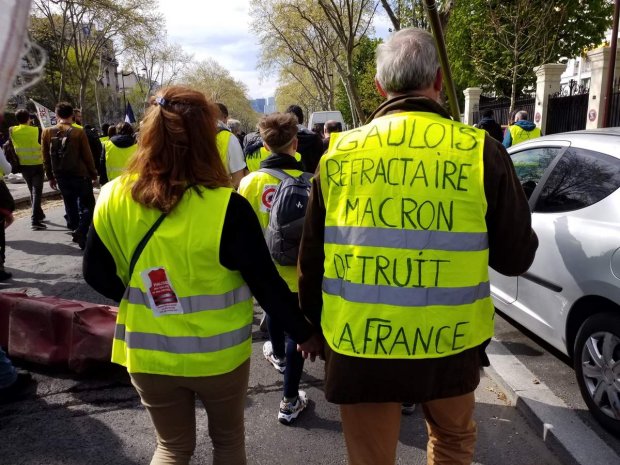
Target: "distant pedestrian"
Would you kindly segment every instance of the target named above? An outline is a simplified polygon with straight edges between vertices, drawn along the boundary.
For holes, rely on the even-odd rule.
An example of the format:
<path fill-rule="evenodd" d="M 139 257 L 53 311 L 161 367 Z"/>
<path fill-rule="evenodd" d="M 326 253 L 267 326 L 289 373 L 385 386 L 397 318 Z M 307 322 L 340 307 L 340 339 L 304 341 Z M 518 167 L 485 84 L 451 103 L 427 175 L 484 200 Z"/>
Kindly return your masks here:
<path fill-rule="evenodd" d="M 11 172 L 11 166 L 7 161 L 1 148 L 0 149 L 0 281 L 4 281 L 9 279 L 12 277 L 12 273 L 6 271 L 4 267 L 5 261 L 5 249 L 6 245 L 5 238 L 5 229 L 12 224 L 14 220 L 13 213 L 15 206 L 14 200 L 10 192 L 3 179 L 4 174 Z"/>
<path fill-rule="evenodd" d="M 518 111 L 515 116 L 515 123 L 507 128 L 503 141 L 503 145 L 507 148 L 522 142 L 543 136 L 541 130 L 533 122 L 528 120 L 528 115 L 527 111 Z"/>
<path fill-rule="evenodd" d="M 322 137 L 303 126 L 304 116 L 302 108 L 297 105 L 290 105 L 285 112 L 295 114 L 298 122 L 298 131 L 297 135 L 298 143 L 297 152 L 301 154 L 302 169 L 306 172 L 314 173 L 318 165 L 320 159 L 324 151 L 323 146 Z"/>
<path fill-rule="evenodd" d="M 227 122 L 226 123 L 229 128 L 234 135 L 236 136 L 239 141 L 240 145 L 243 146 L 243 142 L 246 135 L 246 133 L 242 131 L 241 123 L 239 120 L 228 118 Z"/>
<path fill-rule="evenodd" d="M 159 90 L 142 124 L 138 151 L 124 174 L 102 187 L 83 262 L 84 277 L 99 293 L 120 302 L 111 360 L 126 367 L 157 432 L 157 447 L 150 464 L 189 464 L 196 445 L 196 396 L 206 409 L 215 465 L 246 465 L 244 421 L 251 352 L 253 308 L 252 294 L 272 317 L 280 320 L 286 331 L 313 354 L 320 350 L 321 344 L 312 326 L 303 318 L 296 299 L 278 273 L 272 261 L 256 216 L 248 202 L 232 189 L 229 176 L 222 163 L 216 141 L 216 107 L 207 101 L 203 93 L 176 86 Z"/>
<path fill-rule="evenodd" d="M 332 134 L 342 132 L 342 125 L 340 122 L 333 120 L 329 120 L 325 122 L 323 129 L 323 147 L 326 152 L 329 147 L 330 139 Z"/>
<path fill-rule="evenodd" d="M 92 220 L 92 215 L 95 202 L 93 191 L 93 185 L 98 185 L 98 174 L 94 163 L 87 136 L 83 129 L 73 125 L 73 107 L 68 102 L 61 102 L 56 105 L 55 112 L 59 121 L 55 127 L 44 129 L 41 144 L 45 171 L 51 188 L 60 190 L 64 201 L 67 224 L 67 228 L 72 231 L 73 241 L 78 243 L 81 249 L 85 248 L 86 235 Z"/>
<path fill-rule="evenodd" d="M 226 124 L 229 115 L 227 107 L 222 103 L 215 103 L 219 109 L 218 120 L 217 147 L 222 161 L 230 176 L 234 187 L 238 188 L 240 181 L 247 173 L 246 165 L 241 144 L 237 138 Z"/>
<path fill-rule="evenodd" d="M 126 122 L 121 122 L 116 125 L 116 134 L 103 144 L 103 149 L 100 161 L 100 182 L 102 185 L 122 174 L 128 163 L 131 157 L 136 152 L 138 147 L 132 125 Z"/>
<path fill-rule="evenodd" d="M 482 117 L 480 121 L 474 126 L 485 130 L 488 134 L 499 142 L 502 142 L 504 137 L 503 131 L 500 125 L 495 121 L 494 117 L 494 113 L 492 109 L 487 109 L 482 111 L 481 115 Z"/>
<path fill-rule="evenodd" d="M 16 154 L 19 161 L 21 172 L 29 190 L 32 210 L 31 217 L 31 228 L 34 230 L 43 230 L 48 227 L 43 223 L 45 216 L 41 206 L 42 194 L 44 179 L 43 159 L 42 157 L 40 141 L 41 136 L 39 128 L 31 125 L 32 120 L 28 111 L 24 109 L 16 110 L 15 116 L 19 125 L 9 128 L 10 137 Z"/>

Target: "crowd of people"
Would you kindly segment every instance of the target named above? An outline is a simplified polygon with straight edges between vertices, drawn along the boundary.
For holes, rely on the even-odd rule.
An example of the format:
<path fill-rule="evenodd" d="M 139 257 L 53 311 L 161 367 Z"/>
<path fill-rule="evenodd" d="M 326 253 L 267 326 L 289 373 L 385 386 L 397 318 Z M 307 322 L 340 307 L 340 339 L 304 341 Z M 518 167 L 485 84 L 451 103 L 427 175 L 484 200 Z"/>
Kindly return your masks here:
<path fill-rule="evenodd" d="M 480 368 L 489 363 L 484 350 L 493 334 L 493 312 L 487 266 L 509 276 L 524 273 L 532 262 L 538 243 L 532 228 L 528 204 L 505 147 L 540 134 L 527 125 L 527 113 L 519 113 L 504 135 L 487 114 L 478 129 L 453 121 L 441 103 L 442 75 L 432 35 L 411 27 L 397 32 L 377 49 L 376 87 L 385 100 L 364 126 L 346 132 L 337 121 L 326 121 L 320 135 L 304 127 L 303 109 L 294 104 L 284 112 L 263 116 L 254 132 L 243 134 L 238 120 L 230 119 L 225 105 L 211 102 L 201 93 L 178 85 L 158 90 L 136 134 L 128 122 L 105 126 L 95 142 L 92 128 L 80 126 L 80 114 L 64 101 L 55 106 L 59 124 L 41 132 L 29 125 L 29 114 L 19 113 L 10 137 L 32 197 L 32 230 L 45 230 L 45 215 L 40 202 L 43 177 L 63 195 L 67 225 L 82 250 L 84 280 L 103 295 L 120 303 L 111 361 L 125 366 L 157 432 L 157 445 L 151 464 L 189 464 L 196 444 L 195 397 L 201 400 L 208 417 L 214 464 L 245 464 L 244 406 L 249 377 L 254 297 L 265 311 L 269 340 L 262 346 L 265 359 L 284 376 L 284 390 L 276 419 L 290 426 L 307 406 L 307 394 L 299 388 L 305 359 L 324 358 L 326 400 L 339 405 L 349 464 L 395 464 L 401 413 L 420 403 L 427 423 L 429 464 L 471 464 L 476 438 L 474 391 L 480 382 Z M 12 206 L 0 204 L 3 221 L 10 223 Z M 0 375 L 0 388 L 9 389 L 17 379 L 13 370 L 10 384 Z M 93 187 L 102 185 L 96 202 Z"/>

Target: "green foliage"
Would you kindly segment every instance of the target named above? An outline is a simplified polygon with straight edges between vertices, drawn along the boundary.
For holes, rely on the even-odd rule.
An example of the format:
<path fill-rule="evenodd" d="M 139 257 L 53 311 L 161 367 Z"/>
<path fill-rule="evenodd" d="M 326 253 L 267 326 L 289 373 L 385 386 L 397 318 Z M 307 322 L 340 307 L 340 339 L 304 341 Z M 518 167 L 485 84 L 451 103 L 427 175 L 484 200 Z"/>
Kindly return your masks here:
<path fill-rule="evenodd" d="M 353 56 L 353 77 L 359 93 L 362 109 L 366 119 L 381 103 L 384 99 L 380 95 L 376 89 L 374 80 L 376 72 L 376 66 L 375 53 L 377 45 L 383 40 L 364 37 L 361 38 Z M 340 83 L 337 88 L 336 95 L 336 108 L 341 111 L 346 123 L 352 125 L 352 120 L 349 102 L 343 85 Z"/>
<path fill-rule="evenodd" d="M 556 62 L 562 57 L 572 57 L 578 55 L 585 48 L 591 48 L 601 44 L 606 30 L 611 26 L 612 3 L 607 0 L 459 0 L 452 12 L 447 31 L 446 42 L 455 82 L 460 90 L 472 86 L 480 86 L 499 95 L 511 96 L 520 94 L 523 89 L 536 83 L 532 68 L 547 63 Z"/>

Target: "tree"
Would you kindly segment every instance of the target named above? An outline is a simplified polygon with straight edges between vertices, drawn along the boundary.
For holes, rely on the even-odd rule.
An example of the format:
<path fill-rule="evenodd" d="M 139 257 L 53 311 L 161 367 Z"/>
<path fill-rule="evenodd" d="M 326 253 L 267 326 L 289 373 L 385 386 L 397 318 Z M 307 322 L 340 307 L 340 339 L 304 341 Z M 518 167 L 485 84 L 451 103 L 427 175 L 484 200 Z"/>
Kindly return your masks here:
<path fill-rule="evenodd" d="M 423 0 L 381 0 L 381 5 L 389 17 L 395 31 L 408 27 L 415 27 L 427 30 L 430 30 L 430 24 L 425 9 Z M 440 20 L 444 34 L 451 12 L 454 7 L 454 0 L 442 0 L 435 2 L 439 11 Z"/>
<path fill-rule="evenodd" d="M 341 56 L 341 48 L 328 22 L 316 5 L 305 4 L 306 13 L 316 19 L 312 25 L 300 16 L 297 8 L 289 2 L 263 0 L 254 4 L 251 14 L 253 18 L 252 27 L 258 33 L 262 50 L 260 66 L 266 74 L 277 71 L 284 86 L 296 81 L 298 85 L 289 87 L 286 94 L 294 100 L 304 100 L 302 94 L 312 94 L 316 100 L 311 106 L 321 110 L 334 109 L 334 77 L 335 69 L 332 54 Z M 291 89 L 298 89 L 300 93 L 297 97 L 290 95 Z M 322 40 L 319 34 L 327 39 Z M 329 48 L 336 49 L 331 52 Z"/>
<path fill-rule="evenodd" d="M 533 67 L 577 55 L 582 49 L 601 43 L 611 23 L 611 3 L 606 0 L 514 0 L 510 1 L 492 0 L 462 0 L 456 3 L 447 31 L 447 45 L 456 80 L 460 87 L 482 83 L 483 88 L 511 97 L 511 110 L 517 97 L 526 87 L 534 84 Z"/>
<path fill-rule="evenodd" d="M 230 116 L 241 121 L 243 127 L 249 127 L 254 128 L 258 119 L 258 114 L 253 110 L 247 97 L 247 89 L 246 85 L 232 77 L 229 71 L 224 68 L 212 59 L 198 62 L 188 67 L 187 69 L 179 80 L 182 84 L 204 93 L 212 102 L 220 102 L 226 105 Z"/>
<path fill-rule="evenodd" d="M 68 71 L 73 60 L 75 66 L 71 71 L 79 83 L 78 101 L 80 107 L 85 107 L 87 87 L 96 79 L 96 68 L 99 67 L 102 53 L 122 44 L 125 37 L 153 36 L 160 19 L 149 0 L 35 0 L 33 12 L 35 16 L 47 19 L 52 39 L 48 44 L 55 48 L 54 54 L 58 59 L 59 85 L 58 100 L 63 98 Z"/>

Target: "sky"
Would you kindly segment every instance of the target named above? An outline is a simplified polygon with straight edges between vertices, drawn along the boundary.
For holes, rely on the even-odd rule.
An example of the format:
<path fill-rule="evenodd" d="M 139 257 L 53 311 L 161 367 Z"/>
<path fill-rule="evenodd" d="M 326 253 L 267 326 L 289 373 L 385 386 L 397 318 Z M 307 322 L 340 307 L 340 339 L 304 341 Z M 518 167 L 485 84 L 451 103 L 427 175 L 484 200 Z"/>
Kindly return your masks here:
<path fill-rule="evenodd" d="M 159 0 L 160 11 L 165 18 L 169 42 L 181 45 L 186 52 L 194 55 L 195 61 L 212 58 L 229 71 L 234 78 L 246 84 L 250 99 L 266 98 L 274 95 L 277 84 L 277 76 L 261 77 L 261 72 L 256 69 L 260 54 L 260 48 L 257 35 L 251 32 L 249 9 L 251 0 L 226 0 L 220 3 L 202 0 Z M 376 17 L 374 24 L 376 36 L 387 37 L 388 20 L 385 15 L 381 14 Z"/>

